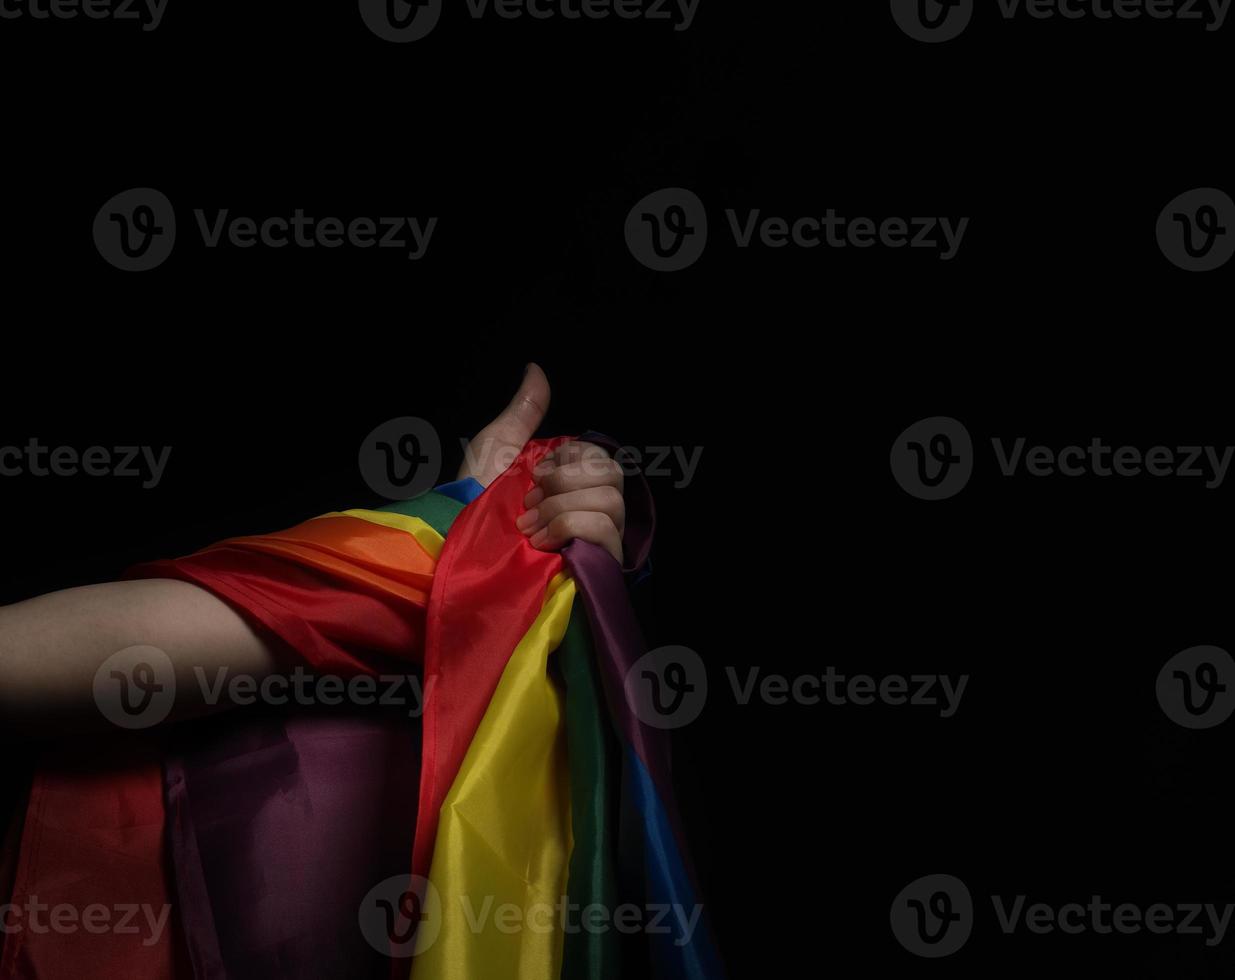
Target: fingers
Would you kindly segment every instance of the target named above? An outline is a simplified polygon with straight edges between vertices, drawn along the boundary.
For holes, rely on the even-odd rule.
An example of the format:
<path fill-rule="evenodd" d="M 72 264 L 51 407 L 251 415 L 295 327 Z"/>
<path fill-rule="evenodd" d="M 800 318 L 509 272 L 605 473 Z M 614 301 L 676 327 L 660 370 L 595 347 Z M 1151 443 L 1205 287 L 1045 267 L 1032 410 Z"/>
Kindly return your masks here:
<path fill-rule="evenodd" d="M 585 458 L 590 459 L 605 460 L 609 458 L 607 452 L 600 447 L 590 443 L 576 440 L 563 443 L 549 454 L 549 458 L 559 465 L 579 462 Z"/>
<path fill-rule="evenodd" d="M 576 441 L 562 444 L 536 467 L 534 474 L 536 485 L 525 498 L 526 511 L 517 521 L 519 529 L 529 536 L 531 544 L 541 550 L 557 550 L 576 538 L 602 546 L 621 563 L 622 557 L 622 536 L 625 525 L 625 506 L 622 492 L 623 476 L 621 469 L 601 447 Z"/>
<path fill-rule="evenodd" d="M 603 513 L 592 511 L 571 511 L 559 515 L 531 536 L 530 543 L 539 550 L 551 551 L 558 550 L 573 540 L 584 540 L 603 547 L 620 563 L 622 559 L 621 536 L 611 518 Z"/>
<path fill-rule="evenodd" d="M 531 534 L 545 526 L 557 517 L 574 511 L 599 513 L 609 518 L 619 533 L 624 531 L 625 508 L 622 493 L 613 486 L 601 486 L 567 492 L 539 500 L 518 519 L 517 526 L 526 533 Z"/>
<path fill-rule="evenodd" d="M 533 474 L 545 497 L 593 487 L 608 486 L 621 490 L 623 483 L 623 474 L 620 466 L 601 448 L 591 444 L 575 442 L 564 444 L 538 465 Z"/>

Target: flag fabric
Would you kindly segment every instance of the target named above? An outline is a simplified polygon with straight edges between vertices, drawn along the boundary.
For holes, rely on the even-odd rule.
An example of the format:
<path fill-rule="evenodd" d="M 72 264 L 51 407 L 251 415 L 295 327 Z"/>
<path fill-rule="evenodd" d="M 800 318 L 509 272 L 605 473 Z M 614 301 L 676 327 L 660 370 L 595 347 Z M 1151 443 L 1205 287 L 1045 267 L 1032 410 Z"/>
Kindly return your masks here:
<path fill-rule="evenodd" d="M 648 725 L 640 719 L 627 698 L 626 680 L 647 647 L 627 598 L 619 568 L 599 547 L 577 540 L 564 548 L 566 566 L 579 586 L 591 625 L 611 716 L 621 740 L 621 777 L 619 870 L 620 902 L 631 902 L 645 910 L 665 910 L 661 928 L 647 932 L 641 962 L 628 967 L 661 980 L 705 980 L 723 975 L 723 965 L 694 875 L 676 804 L 671 777 L 669 733 Z"/>
<path fill-rule="evenodd" d="M 575 583 L 559 573 L 551 582 L 541 610 L 510 656 L 441 809 L 428 883 L 435 892 L 435 922 L 418 933 L 412 969 L 413 980 L 449 980 L 557 977 L 561 974 L 563 932 L 557 923 L 571 848 L 569 773 L 562 692 L 548 671 L 548 658 L 564 636 L 575 594 Z M 509 916 L 511 928 L 504 928 L 497 918 Z"/>
<path fill-rule="evenodd" d="M 442 550 L 427 616 L 424 670 L 426 697 L 418 818 L 411 865 L 413 875 L 428 876 L 436 838 L 438 815 L 511 654 L 540 614 L 550 581 L 561 571 L 561 555 L 534 549 L 514 524 L 533 482 L 533 467 L 566 438 L 532 441 L 479 499 L 459 513 Z"/>
<path fill-rule="evenodd" d="M 248 709 L 183 727 L 164 765 L 169 834 L 176 855 L 176 884 L 195 978 L 344 977 L 384 978 L 391 971 L 388 955 L 370 945 L 357 927 L 357 910 L 374 884 L 407 873 L 416 821 L 423 686 L 417 666 L 392 662 L 385 666 L 367 706 L 324 707 L 320 704 L 273 710 Z M 464 480 L 407 501 L 391 502 L 373 513 L 422 520 L 440 539 L 481 486 Z M 442 542 L 420 533 L 418 539 L 432 556 L 440 553 Z M 284 581 L 295 573 L 287 567 L 279 575 Z"/>
<path fill-rule="evenodd" d="M 395 976 L 420 980 L 487 978 L 599 980 L 634 974 L 702 980 L 723 975 L 675 807 L 666 734 L 643 726 L 624 700 L 623 678 L 645 648 L 626 596 L 622 568 L 602 548 L 576 541 L 561 554 L 534 550 L 515 526 L 536 463 L 564 439 L 534 441 L 484 493 L 475 481 L 460 481 L 411 501 L 327 514 L 282 532 L 230 539 L 186 557 L 138 566 L 132 576 L 175 577 L 204 587 L 236 609 L 282 653 L 319 675 L 374 678 L 397 673 L 422 679 L 421 729 L 402 712 L 241 710 L 173 730 L 162 753 L 103 773 L 75 773 L 59 786 L 36 777 L 22 835 L 13 898 L 69 880 L 92 882 L 101 902 L 131 885 L 151 907 L 177 906 L 156 942 L 143 948 L 78 936 L 5 942 L 0 980 L 33 980 L 64 975 L 146 977 Z M 404 873 L 427 880 L 436 900 L 433 927 L 422 920 L 410 959 L 388 960 L 356 926 L 369 886 Z M 612 912 L 619 903 L 674 907 L 666 936 L 651 930 L 631 940 L 589 924 L 586 908 Z M 654 514 L 645 485 L 628 495 L 627 554 L 637 568 L 646 560 Z M 68 818 L 76 808 L 86 828 Z"/>
<path fill-rule="evenodd" d="M 31 785 L 11 897 L 4 909 L 5 941 L 0 966 L 0 977 L 36 980 L 65 977 L 109 977 L 153 980 L 190 975 L 175 936 L 158 747 L 152 741 L 108 738 L 85 748 L 74 746 L 42 755 Z"/>

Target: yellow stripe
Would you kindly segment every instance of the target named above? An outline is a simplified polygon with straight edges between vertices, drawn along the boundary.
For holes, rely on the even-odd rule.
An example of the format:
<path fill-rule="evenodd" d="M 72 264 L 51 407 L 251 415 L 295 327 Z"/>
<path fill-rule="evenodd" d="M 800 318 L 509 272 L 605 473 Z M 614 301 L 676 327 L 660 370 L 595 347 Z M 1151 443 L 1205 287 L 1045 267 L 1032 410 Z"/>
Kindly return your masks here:
<path fill-rule="evenodd" d="M 389 512 L 361 509 L 350 509 L 345 511 L 323 514 L 316 518 L 346 516 L 409 533 L 432 558 L 438 560 L 443 547 L 444 539 L 438 532 L 420 518 Z"/>
<path fill-rule="evenodd" d="M 539 616 L 513 652 L 442 808 L 429 879 L 440 897 L 440 923 L 423 922 L 411 971 L 415 980 L 526 980 L 560 976 L 563 942 L 559 904 L 566 894 L 568 863 L 572 847 L 569 776 L 563 695 L 546 671 L 549 653 L 558 647 L 566 630 L 576 589 L 573 580 L 561 573 L 552 580 Z M 521 924 L 511 930 L 511 915 Z"/>

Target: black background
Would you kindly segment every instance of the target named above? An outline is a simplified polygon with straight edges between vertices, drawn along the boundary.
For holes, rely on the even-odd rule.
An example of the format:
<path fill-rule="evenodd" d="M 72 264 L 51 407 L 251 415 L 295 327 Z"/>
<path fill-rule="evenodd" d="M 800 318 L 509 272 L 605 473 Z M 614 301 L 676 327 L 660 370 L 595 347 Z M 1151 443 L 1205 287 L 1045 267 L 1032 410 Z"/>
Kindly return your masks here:
<path fill-rule="evenodd" d="M 1183 190 L 1232 183 L 1223 66 L 1232 27 L 1208 34 L 1196 23 L 1003 20 L 985 3 L 962 38 L 932 47 L 904 36 L 880 2 L 816 5 L 702 3 L 689 31 L 658 23 L 472 20 L 454 4 L 428 39 L 398 46 L 370 34 L 352 4 L 170 4 L 156 32 L 114 21 L 0 21 L 6 183 L 0 445 L 172 445 L 168 474 L 154 491 L 124 479 L 1 477 L 0 602 L 112 577 L 137 559 L 184 553 L 221 537 L 286 526 L 321 511 L 375 503 L 355 464 L 361 438 L 385 418 L 419 414 L 444 433 L 449 455 L 506 401 L 528 359 L 545 366 L 555 392 L 544 434 L 599 428 L 634 446 L 704 447 L 694 482 L 652 478 L 660 514 L 648 640 L 689 645 L 708 661 L 713 694 L 701 719 L 676 735 L 678 778 L 708 902 L 734 977 L 791 967 L 937 977 L 957 971 L 1021 976 L 1073 965 L 1153 977 L 1229 976 L 1235 934 L 1212 950 L 1198 937 L 1000 934 L 988 896 L 1151 903 L 1235 901 L 1228 794 L 1231 725 L 1193 733 L 1169 723 L 1154 700 L 1154 678 L 1169 655 L 1200 642 L 1231 648 L 1227 486 L 1207 491 L 1194 479 L 1001 478 L 989 441 L 1223 446 L 1232 443 L 1227 364 L 1230 269 L 1190 275 L 1166 263 L 1153 237 L 1158 212 Z M 953 261 L 915 250 L 736 250 L 722 233 L 726 207 L 783 215 L 969 216 L 967 236 Z M 285 217 L 298 207 L 322 216 L 436 215 L 438 233 L 419 263 L 397 251 L 201 248 L 192 209 Z M 924 708 L 736 705 L 724 667 L 773 673 L 970 673 L 969 689 L 953 719 Z M 939 871 L 963 878 L 979 906 L 974 938 L 950 959 L 921 961 L 899 947 L 887 927 L 890 900 L 914 878 Z M 980 450 L 971 485 L 946 503 L 915 501 L 891 480 L 887 452 L 907 424 L 933 414 L 961 418 Z M 701 261 L 686 271 L 659 275 L 634 262 L 621 236 L 627 212 L 647 192 L 687 186 L 707 203 L 715 232 Z M 89 234 L 95 213 L 113 193 L 155 186 L 175 203 L 182 231 L 170 260 L 150 273 L 123 274 L 100 259 Z"/>

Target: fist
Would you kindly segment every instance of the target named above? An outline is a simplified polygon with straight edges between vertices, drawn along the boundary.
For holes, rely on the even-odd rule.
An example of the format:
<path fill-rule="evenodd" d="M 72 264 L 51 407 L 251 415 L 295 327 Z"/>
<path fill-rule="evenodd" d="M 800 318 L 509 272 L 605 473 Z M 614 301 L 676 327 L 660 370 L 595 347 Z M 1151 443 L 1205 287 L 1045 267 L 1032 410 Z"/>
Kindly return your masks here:
<path fill-rule="evenodd" d="M 541 550 L 557 550 L 574 539 L 586 540 L 604 548 L 621 564 L 623 558 L 622 543 L 625 521 L 622 470 L 603 448 L 589 443 L 575 441 L 561 444 L 538 464 L 534 472 L 535 485 L 523 502 L 527 509 L 517 521 L 519 529 L 530 538 L 530 544 Z"/>
<path fill-rule="evenodd" d="M 564 443 L 543 459 L 534 472 L 536 484 L 524 500 L 526 510 L 516 522 L 535 548 L 556 551 L 577 537 L 603 547 L 621 563 L 625 513 L 622 469 L 602 448 L 586 442 Z M 474 438 L 458 478 L 471 477 L 487 487 L 509 465 L 543 420 L 551 395 L 547 377 L 538 365 L 529 364 L 516 394 L 506 408 Z"/>

